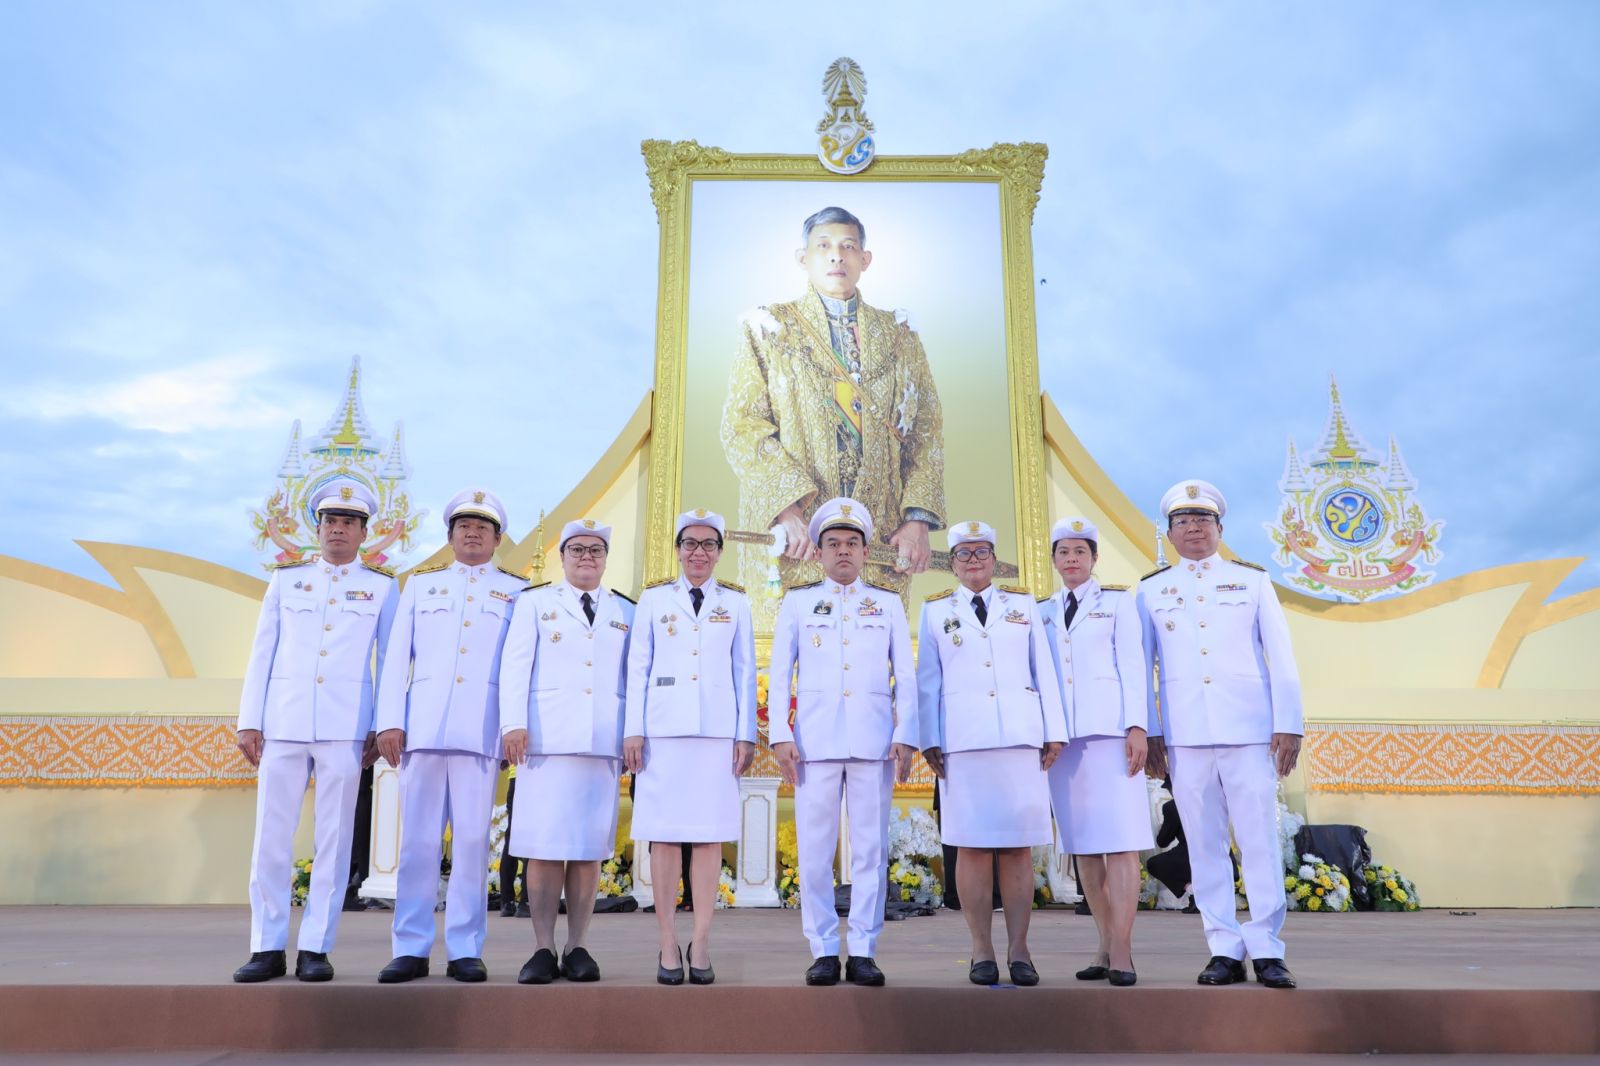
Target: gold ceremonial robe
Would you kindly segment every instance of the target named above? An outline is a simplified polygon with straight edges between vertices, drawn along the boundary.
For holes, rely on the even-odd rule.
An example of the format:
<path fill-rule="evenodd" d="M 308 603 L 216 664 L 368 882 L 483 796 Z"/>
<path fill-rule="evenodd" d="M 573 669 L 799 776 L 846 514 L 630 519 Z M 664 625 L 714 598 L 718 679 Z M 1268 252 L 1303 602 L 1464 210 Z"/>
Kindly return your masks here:
<path fill-rule="evenodd" d="M 856 324 L 860 369 L 856 381 L 834 353 L 827 310 L 810 287 L 801 300 L 767 305 L 744 318 L 741 349 L 734 360 L 720 433 L 726 456 L 740 483 L 739 523 L 742 529 L 765 532 L 788 505 L 799 503 L 808 521 L 818 504 L 844 493 L 842 469 L 855 469 L 856 457 L 840 458 L 853 429 L 840 427 L 851 406 L 859 423 L 859 464 L 852 493 L 873 515 L 876 543 L 886 543 L 912 507 L 930 513 L 939 529 L 946 520 L 941 406 L 921 341 L 902 314 L 874 308 L 857 299 Z M 740 545 L 740 578 L 750 590 L 756 629 L 771 631 L 779 601 L 768 583 L 772 559 L 763 546 Z M 821 579 L 819 565 L 780 558 L 777 571 L 784 585 Z M 870 563 L 862 577 L 906 595 L 911 580 L 889 568 Z"/>

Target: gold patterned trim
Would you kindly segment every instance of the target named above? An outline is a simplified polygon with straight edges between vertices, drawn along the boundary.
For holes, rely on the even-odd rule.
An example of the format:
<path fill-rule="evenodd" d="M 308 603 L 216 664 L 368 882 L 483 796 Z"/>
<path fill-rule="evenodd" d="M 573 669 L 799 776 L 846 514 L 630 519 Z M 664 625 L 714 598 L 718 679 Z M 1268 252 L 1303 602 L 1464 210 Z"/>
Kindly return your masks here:
<path fill-rule="evenodd" d="M 1303 763 L 1308 787 L 1312 791 L 1429 794 L 1600 795 L 1600 726 L 1554 725 L 1404 725 L 1326 724 L 1307 728 Z"/>
<path fill-rule="evenodd" d="M 210 788 L 253 787 L 257 775 L 238 749 L 231 718 L 208 717 L 114 716 L 92 717 L 28 716 L 0 718 L 0 787 L 120 787 Z"/>

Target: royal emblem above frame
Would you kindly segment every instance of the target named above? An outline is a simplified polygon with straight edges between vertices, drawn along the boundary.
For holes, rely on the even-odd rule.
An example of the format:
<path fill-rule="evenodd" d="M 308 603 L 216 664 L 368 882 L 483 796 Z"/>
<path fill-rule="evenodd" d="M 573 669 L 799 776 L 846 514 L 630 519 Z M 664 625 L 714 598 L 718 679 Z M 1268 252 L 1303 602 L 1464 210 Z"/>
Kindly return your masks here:
<path fill-rule="evenodd" d="M 686 507 L 707 507 L 727 517 L 730 544 L 718 572 L 750 590 L 758 632 L 768 633 L 781 584 L 820 575 L 764 544 L 785 502 L 810 512 L 832 494 L 852 495 L 873 511 L 878 557 L 864 575 L 915 599 L 955 583 L 947 569 L 898 580 L 888 539 L 904 522 L 933 518 L 934 529 L 977 518 L 997 526 L 1000 559 L 1015 563 L 1021 584 L 1045 590 L 1050 583 L 1031 232 L 1048 150 L 1042 143 L 1001 144 L 948 156 L 878 156 L 864 174 L 832 174 L 815 156 L 736 154 L 686 141 L 649 140 L 642 147 L 660 228 L 656 353 L 644 558 L 646 581 L 675 576 L 672 521 Z M 844 208 L 862 239 L 861 281 L 851 300 L 824 300 L 827 278 L 816 272 L 801 225 L 825 208 Z M 946 548 L 946 533 L 934 531 L 929 547 Z"/>

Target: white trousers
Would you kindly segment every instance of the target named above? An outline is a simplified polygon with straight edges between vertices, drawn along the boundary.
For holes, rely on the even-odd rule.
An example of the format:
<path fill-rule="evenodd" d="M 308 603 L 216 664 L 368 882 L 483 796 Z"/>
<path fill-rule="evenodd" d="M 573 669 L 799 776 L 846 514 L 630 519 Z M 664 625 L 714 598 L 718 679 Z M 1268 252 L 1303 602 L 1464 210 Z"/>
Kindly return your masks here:
<path fill-rule="evenodd" d="M 1212 955 L 1241 960 L 1247 955 L 1252 959 L 1285 958 L 1285 945 L 1280 936 L 1287 909 L 1282 858 L 1277 834 L 1276 772 L 1268 744 L 1229 746 L 1176 746 L 1168 749 L 1174 795 L 1189 848 L 1193 894 L 1202 915 L 1204 932 Z M 1229 833 L 1230 822 L 1238 846 L 1250 918 L 1241 926 L 1237 918 Z"/>
<path fill-rule="evenodd" d="M 848 931 L 849 955 L 873 957 L 883 924 L 888 872 L 888 824 L 894 777 L 894 761 L 843 760 L 803 762 L 799 768 L 795 798 L 802 925 L 814 958 L 838 957 L 840 942 L 832 871 L 839 836 L 841 801 L 845 804 L 850 837 L 852 889 Z"/>
<path fill-rule="evenodd" d="M 452 867 L 446 897 L 445 938 L 448 959 L 481 958 L 487 930 L 487 885 L 489 841 L 498 768 L 497 760 L 471 752 L 445 751 L 411 751 L 403 755 L 400 768 L 401 840 L 397 876 L 397 893 L 392 930 L 392 954 L 428 958 L 436 936 L 435 909 L 445 823 L 452 828 Z"/>
<path fill-rule="evenodd" d="M 298 937 L 299 950 L 326 953 L 333 949 L 345 890 L 349 880 L 352 839 L 360 778 L 362 741 L 301 742 L 265 740 L 258 772 L 258 795 L 249 887 L 252 917 L 251 952 L 286 950 L 293 875 L 293 841 L 309 779 L 315 773 L 314 846 L 311 878 Z"/>

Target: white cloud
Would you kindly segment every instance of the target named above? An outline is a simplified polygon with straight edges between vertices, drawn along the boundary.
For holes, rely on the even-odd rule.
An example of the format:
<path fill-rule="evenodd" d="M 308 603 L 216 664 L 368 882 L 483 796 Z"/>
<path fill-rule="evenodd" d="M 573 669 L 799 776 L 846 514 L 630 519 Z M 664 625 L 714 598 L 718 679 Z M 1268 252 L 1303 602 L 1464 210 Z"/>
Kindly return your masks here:
<path fill-rule="evenodd" d="M 75 389 L 54 384 L 10 393 L 5 400 L 6 410 L 14 416 L 56 420 L 78 417 L 101 418 L 129 429 L 175 434 L 281 425 L 291 418 L 277 403 L 263 403 L 259 381 L 269 368 L 261 358 L 240 353 L 168 370 L 154 371 L 124 381 Z"/>

